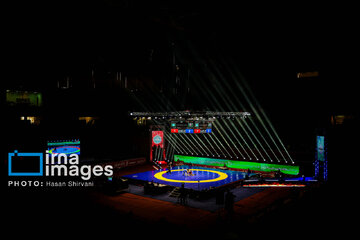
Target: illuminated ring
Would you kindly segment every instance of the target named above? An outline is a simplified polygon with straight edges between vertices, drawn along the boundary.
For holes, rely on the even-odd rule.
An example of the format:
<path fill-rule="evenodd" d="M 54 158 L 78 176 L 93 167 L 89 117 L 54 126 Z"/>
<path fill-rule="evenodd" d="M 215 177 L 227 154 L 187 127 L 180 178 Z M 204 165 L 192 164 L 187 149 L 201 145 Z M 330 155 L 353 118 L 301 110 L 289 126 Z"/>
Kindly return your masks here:
<path fill-rule="evenodd" d="M 66 148 L 75 148 L 76 150 L 72 152 L 65 153 L 63 153 L 67 155 L 80 152 L 80 148 L 78 147 L 69 146 L 67 147 L 60 147 L 54 148 L 49 151 L 50 154 L 54 154 L 53 151 L 57 149 Z"/>
<path fill-rule="evenodd" d="M 221 172 L 212 170 L 196 169 L 189 169 L 192 170 L 210 172 L 211 172 L 215 173 L 219 175 L 219 177 L 212 179 L 195 181 L 179 180 L 169 179 L 162 176 L 163 174 L 167 172 L 168 171 L 165 171 L 159 172 L 154 175 L 154 177 L 160 180 L 171 182 L 190 183 L 198 183 L 213 182 L 223 180 L 227 178 L 229 176 L 225 173 Z M 184 169 L 180 169 L 176 170 L 171 170 L 172 172 L 175 171 L 184 171 Z"/>

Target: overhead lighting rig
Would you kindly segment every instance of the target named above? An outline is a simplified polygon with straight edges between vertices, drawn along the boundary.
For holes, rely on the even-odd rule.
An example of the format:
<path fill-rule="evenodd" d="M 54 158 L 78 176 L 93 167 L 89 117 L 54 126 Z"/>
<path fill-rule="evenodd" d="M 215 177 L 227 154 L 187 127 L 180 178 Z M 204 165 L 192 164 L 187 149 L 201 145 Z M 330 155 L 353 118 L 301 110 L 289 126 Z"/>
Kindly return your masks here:
<path fill-rule="evenodd" d="M 195 120 L 208 119 L 213 118 L 211 119 L 222 118 L 241 118 L 243 119 L 248 117 L 252 115 L 248 112 L 216 112 L 210 111 L 200 112 L 181 111 L 177 112 L 131 112 L 128 114 L 132 117 L 140 117 L 140 118 L 144 117 L 148 119 L 150 118 L 159 119 L 178 119 Z"/>

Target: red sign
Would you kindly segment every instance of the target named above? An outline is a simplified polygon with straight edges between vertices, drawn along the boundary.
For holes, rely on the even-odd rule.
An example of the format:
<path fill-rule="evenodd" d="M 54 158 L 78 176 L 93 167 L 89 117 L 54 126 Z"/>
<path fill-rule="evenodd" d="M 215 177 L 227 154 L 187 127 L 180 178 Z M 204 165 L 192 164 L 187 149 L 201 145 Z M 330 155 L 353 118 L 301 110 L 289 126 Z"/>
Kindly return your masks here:
<path fill-rule="evenodd" d="M 163 131 L 152 131 L 152 146 L 160 146 L 162 148 L 164 147 L 163 136 Z"/>
<path fill-rule="evenodd" d="M 194 133 L 200 133 L 200 129 L 194 129 Z"/>
<path fill-rule="evenodd" d="M 178 129 L 171 129 L 171 133 L 178 133 Z"/>
<path fill-rule="evenodd" d="M 163 137 L 164 137 L 163 131 L 152 131 L 152 146 L 150 152 L 150 159 L 152 162 L 153 158 L 153 147 L 158 147 L 162 149 L 163 159 L 165 159 L 166 158 L 165 153 L 164 145 L 164 141 Z"/>

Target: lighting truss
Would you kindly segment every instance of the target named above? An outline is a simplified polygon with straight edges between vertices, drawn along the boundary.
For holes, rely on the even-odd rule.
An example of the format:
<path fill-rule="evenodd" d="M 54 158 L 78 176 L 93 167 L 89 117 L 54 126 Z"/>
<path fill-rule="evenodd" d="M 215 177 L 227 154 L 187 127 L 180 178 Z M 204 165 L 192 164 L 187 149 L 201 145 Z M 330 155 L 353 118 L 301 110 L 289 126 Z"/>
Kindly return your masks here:
<path fill-rule="evenodd" d="M 218 118 L 245 118 L 250 116 L 251 114 L 248 112 L 216 112 L 210 111 L 200 112 L 180 111 L 178 112 L 130 112 L 129 115 L 133 117 L 139 117 L 165 119 L 165 118 L 170 119 L 178 119 L 182 118 L 187 119 Z"/>

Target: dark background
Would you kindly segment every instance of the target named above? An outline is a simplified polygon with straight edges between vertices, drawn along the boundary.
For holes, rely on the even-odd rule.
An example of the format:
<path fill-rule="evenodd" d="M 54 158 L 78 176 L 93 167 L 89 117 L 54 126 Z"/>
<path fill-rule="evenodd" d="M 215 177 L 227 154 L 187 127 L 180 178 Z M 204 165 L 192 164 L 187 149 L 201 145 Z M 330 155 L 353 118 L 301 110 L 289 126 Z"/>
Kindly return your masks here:
<path fill-rule="evenodd" d="M 5 108 L 5 125 L 13 131 L 8 137 L 5 153 L 33 142 L 31 149 L 42 147 L 47 139 L 66 138 L 80 138 L 88 144 L 89 155 L 107 152 L 111 155 L 117 154 L 120 145 L 124 155 L 133 155 L 146 150 L 134 146 L 144 144 L 148 135 L 144 130 L 135 126 L 127 116 L 129 111 L 152 111 L 177 110 L 220 110 L 205 98 L 207 91 L 214 92 L 217 84 L 222 84 L 219 75 L 216 82 L 211 80 L 214 72 L 211 62 L 220 69 L 229 66 L 242 74 L 285 144 L 298 151 L 313 151 L 316 130 L 330 127 L 332 115 L 351 115 L 354 120 L 358 118 L 357 68 L 358 64 L 355 25 L 357 17 L 350 6 L 335 4 L 294 3 L 290 4 L 278 3 L 229 3 L 201 1 L 116 1 L 56 2 L 49 3 L 6 3 L 3 25 L 3 74 L 2 89 L 42 91 L 45 105 L 35 113 L 43 117 L 40 128 L 27 129 L 27 134 L 22 134 L 24 127 L 16 123 L 19 114 L 27 110 Z M 82 129 L 77 120 L 78 116 L 100 116 L 96 129 Z M 120 88 L 114 84 L 115 74 L 120 73 L 128 78 L 128 89 Z M 319 71 L 319 78 L 296 78 L 297 72 Z M 179 75 L 182 80 L 181 87 L 175 84 L 174 65 L 180 66 Z M 56 86 L 64 83 L 69 78 L 71 88 L 64 90 Z M 146 109 L 137 103 L 136 98 L 146 105 Z M 93 89 L 93 78 L 97 88 Z M 35 135 L 38 141 L 31 141 Z M 235 83 L 228 79 L 230 85 Z"/>
<path fill-rule="evenodd" d="M 2 16 L 2 50 L 1 105 L 2 119 L 1 130 L 5 135 L 1 153 L 4 160 L 10 151 L 41 151 L 48 139 L 65 138 L 82 138 L 82 153 L 94 156 L 103 154 L 129 156 L 147 153 L 147 148 L 140 147 L 148 141 L 146 129 L 137 126 L 128 117 L 128 112 L 145 110 L 133 99 L 139 99 L 157 111 L 163 110 L 158 102 L 165 99 L 166 106 L 174 105 L 178 110 L 206 110 L 218 110 L 201 97 L 201 89 L 194 83 L 201 83 L 206 90 L 214 87 L 206 82 L 208 63 L 213 60 L 218 67 L 225 63 L 231 64 L 243 75 L 283 141 L 295 151 L 304 153 L 310 163 L 313 159 L 317 129 L 325 129 L 329 138 L 329 176 L 335 184 L 342 176 L 349 180 L 355 173 L 359 110 L 358 77 L 357 15 L 353 6 L 335 3 L 263 3 L 257 2 L 252 4 L 196 1 L 95 1 L 77 2 L 52 1 L 43 3 L 25 2 L 5 3 Z M 9 202 L 14 214 L 7 215 L 13 222 L 32 214 L 41 224 L 50 219 L 57 221 L 55 216 L 67 217 L 78 210 L 86 216 L 93 217 L 87 210 L 94 207 L 75 193 L 60 195 L 56 193 L 34 194 L 30 192 L 9 192 Z M 5 105 L 5 89 L 42 91 L 45 105 L 40 109 L 11 108 Z M 174 55 L 181 68 L 190 71 L 191 76 L 185 86 L 191 86 L 191 94 L 185 94 L 183 85 L 178 95 L 171 92 L 174 88 L 173 64 L 172 60 Z M 18 120 L 19 116 L 28 113 L 41 115 L 43 119 L 40 126 L 26 126 Z M 100 116 L 96 128 L 88 128 L 77 123 L 77 116 Z M 112 81 L 116 72 L 121 72 L 129 78 L 129 89 L 117 88 Z M 326 206 L 333 207 L 345 202 L 338 196 L 331 199 L 332 191 L 328 190 L 318 201 L 328 201 Z M 350 115 L 355 119 L 340 126 L 332 126 L 330 120 L 333 115 Z M 105 222 L 118 216 L 107 209 L 95 209 L 97 213 Z M 295 74 L 309 71 L 319 71 L 319 77 L 298 79 Z M 57 88 L 57 84 L 68 77 L 71 81 L 71 88 L 63 90 Z M 88 225 L 78 216 L 69 221 L 73 224 L 81 223 L 82 228 Z M 98 85 L 92 89 L 92 69 Z M 195 77 L 198 72 L 205 73 L 201 81 Z M 70 198 L 77 203 L 61 205 Z M 195 59 L 193 51 L 201 57 Z M 2 173 L 6 174 L 6 161 Z M 93 221 L 89 226 L 98 227 Z M 63 206 L 53 209 L 54 204 Z M 53 225 L 47 222 L 46 228 Z M 53 214 L 45 209 L 52 209 Z M 348 204 L 347 209 L 354 205 Z"/>

